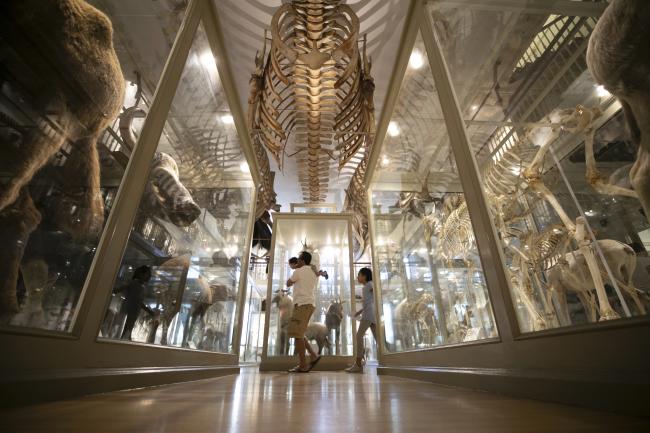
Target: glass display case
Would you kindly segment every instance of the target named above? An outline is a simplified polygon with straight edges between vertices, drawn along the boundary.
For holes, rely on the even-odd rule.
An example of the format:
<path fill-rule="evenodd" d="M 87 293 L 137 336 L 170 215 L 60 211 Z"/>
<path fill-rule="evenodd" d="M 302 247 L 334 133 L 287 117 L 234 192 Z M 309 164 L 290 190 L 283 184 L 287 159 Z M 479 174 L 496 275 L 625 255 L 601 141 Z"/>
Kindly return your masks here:
<path fill-rule="evenodd" d="M 241 282 L 247 274 L 241 263 L 247 250 L 247 236 L 253 203 L 254 185 L 224 93 L 214 57 L 203 26 L 199 24 L 158 145 L 117 277 L 113 294 L 99 337 L 227 353 L 234 352 L 240 342 L 232 345 L 237 316 L 236 308 Z"/>
<path fill-rule="evenodd" d="M 257 363 L 261 358 L 263 346 L 265 316 L 267 284 L 267 276 L 268 262 L 267 257 L 259 258 L 252 256 L 249 268 L 247 283 L 247 297 L 244 309 L 244 317 L 242 325 L 240 348 L 240 362 L 245 363 Z"/>
<path fill-rule="evenodd" d="M 378 163 L 373 175 L 369 193 L 373 258 L 377 284 L 380 290 L 384 344 L 387 352 L 399 352 L 490 339 L 498 336 L 470 216 L 443 119 L 440 104 L 422 38 L 418 34 L 399 92 Z"/>
<path fill-rule="evenodd" d="M 0 267 L 0 325 L 70 332 L 103 229 L 128 162 L 132 145 L 120 127 L 137 105 L 140 109 L 133 124 L 142 125 L 163 65 L 153 66 L 144 59 L 166 58 L 183 16 L 181 8 L 172 17 L 164 4 L 102 0 L 81 4 L 73 17 L 66 21 L 69 29 L 56 28 L 57 17 L 64 13 L 51 2 L 26 1 L 3 4 L 0 14 L 0 239 L 5 247 Z M 133 30 L 146 28 L 160 32 L 146 41 L 134 41 Z M 95 30 L 85 30 L 77 23 L 89 19 L 99 23 Z M 155 17 L 167 16 L 162 32 Z M 140 59 L 136 53 L 146 45 L 146 57 Z M 83 46 L 68 43 L 75 38 L 86 42 Z"/>
<path fill-rule="evenodd" d="M 650 224 L 630 180 L 637 155 L 638 140 L 629 134 L 621 103 L 593 78 L 588 67 L 587 48 L 599 18 L 546 13 L 523 4 L 521 9 L 467 9 L 431 3 L 427 7 L 428 15 L 446 60 L 477 163 L 492 216 L 501 240 L 512 300 L 521 332 L 530 332 L 648 314 L 650 303 L 647 235 Z M 599 50 L 593 50 L 590 59 L 592 66 L 602 61 Z"/>
<path fill-rule="evenodd" d="M 265 345 L 260 369 L 274 369 L 291 367 L 295 364 L 293 339 L 287 338 L 287 329 L 293 308 L 292 289 L 285 286 L 292 273 L 288 262 L 291 257 L 298 257 L 302 250 L 312 253 L 312 263 L 316 268 L 327 272 L 328 278 L 319 277 L 315 291 L 315 308 L 306 335 L 316 351 L 326 355 L 320 366 L 324 368 L 340 368 L 350 361 L 354 353 L 354 324 L 350 314 L 355 309 L 353 267 L 352 263 L 350 217 L 345 214 L 291 214 L 275 213 L 274 219 L 271 262 L 269 268 L 267 294 L 264 302 L 266 312 Z"/>

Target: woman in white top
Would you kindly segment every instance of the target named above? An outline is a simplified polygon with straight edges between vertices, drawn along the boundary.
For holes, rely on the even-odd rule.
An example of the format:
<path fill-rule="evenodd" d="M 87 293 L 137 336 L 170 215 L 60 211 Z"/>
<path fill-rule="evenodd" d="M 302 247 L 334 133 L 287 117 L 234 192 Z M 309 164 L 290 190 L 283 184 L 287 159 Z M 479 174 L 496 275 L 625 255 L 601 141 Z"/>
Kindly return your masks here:
<path fill-rule="evenodd" d="M 365 351 L 364 346 L 364 335 L 369 327 L 371 330 L 376 343 L 377 342 L 376 317 L 375 310 L 374 291 L 372 279 L 372 271 L 368 268 L 361 268 L 358 274 L 357 281 L 363 285 L 362 302 L 362 309 L 355 314 L 355 316 L 361 315 L 361 320 L 356 335 L 356 346 L 357 348 L 356 363 L 345 370 L 348 372 L 353 373 L 363 373 L 363 360 Z"/>

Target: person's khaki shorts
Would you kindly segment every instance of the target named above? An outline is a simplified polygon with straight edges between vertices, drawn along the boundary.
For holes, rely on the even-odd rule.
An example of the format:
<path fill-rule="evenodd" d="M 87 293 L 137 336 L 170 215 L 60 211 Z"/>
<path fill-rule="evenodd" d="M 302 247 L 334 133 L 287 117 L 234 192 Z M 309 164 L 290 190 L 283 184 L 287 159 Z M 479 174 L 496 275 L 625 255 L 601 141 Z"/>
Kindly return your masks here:
<path fill-rule="evenodd" d="M 295 305 L 293 311 L 287 330 L 289 338 L 303 338 L 309 323 L 309 321 L 315 309 L 314 305 L 305 304 L 307 305 Z"/>

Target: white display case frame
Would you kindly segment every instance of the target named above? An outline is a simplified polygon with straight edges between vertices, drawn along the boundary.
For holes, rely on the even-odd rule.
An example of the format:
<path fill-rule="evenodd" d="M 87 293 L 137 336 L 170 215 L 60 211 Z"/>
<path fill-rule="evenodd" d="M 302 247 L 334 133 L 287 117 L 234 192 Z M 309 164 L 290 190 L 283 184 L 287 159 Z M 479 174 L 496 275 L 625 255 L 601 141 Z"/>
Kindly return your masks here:
<path fill-rule="evenodd" d="M 271 305 L 270 301 L 273 296 L 273 272 L 274 256 L 276 249 L 276 235 L 272 237 L 270 256 L 265 316 L 264 341 L 260 367 L 260 371 L 282 371 L 294 367 L 297 363 L 297 356 L 286 355 L 268 356 L 268 344 L 270 331 Z M 352 246 L 352 215 L 343 213 L 331 214 L 276 213 L 273 216 L 273 231 L 275 235 L 278 224 L 294 220 L 343 221 L 347 222 L 349 264 L 350 272 L 350 296 L 348 300 L 350 307 L 350 311 L 356 311 L 355 283 L 354 264 Z M 341 370 L 352 363 L 355 355 L 324 355 L 316 368 L 320 370 Z M 352 326 L 352 334 L 353 354 L 357 351 L 355 337 L 357 326 L 356 320 L 351 320 Z"/>

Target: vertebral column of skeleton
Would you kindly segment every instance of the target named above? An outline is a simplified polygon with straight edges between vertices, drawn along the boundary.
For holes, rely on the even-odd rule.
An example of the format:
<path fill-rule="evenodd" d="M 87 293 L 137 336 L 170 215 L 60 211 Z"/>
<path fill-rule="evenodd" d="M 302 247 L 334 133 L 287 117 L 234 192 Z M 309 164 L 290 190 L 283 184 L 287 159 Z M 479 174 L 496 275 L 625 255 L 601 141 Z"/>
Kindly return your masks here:
<path fill-rule="evenodd" d="M 260 139 L 282 167 L 282 157 L 290 134 L 294 135 L 295 150 L 291 153 L 297 157 L 299 179 L 305 200 L 309 202 L 325 201 L 329 177 L 330 161 L 338 156 L 340 168 L 351 159 L 365 140 L 363 133 L 368 130 L 368 118 L 361 89 L 363 72 L 357 44 L 359 26 L 357 18 L 349 7 L 332 0 L 302 0 L 283 5 L 274 15 L 271 28 L 272 46 L 265 69 L 264 82 L 257 117 Z"/>

